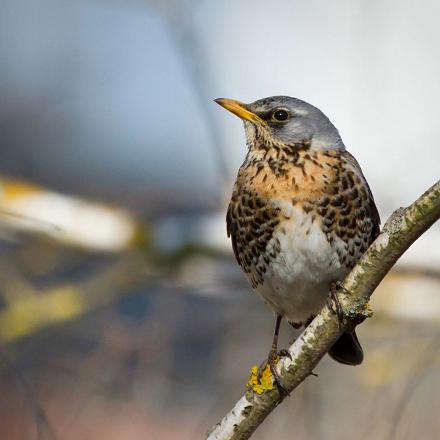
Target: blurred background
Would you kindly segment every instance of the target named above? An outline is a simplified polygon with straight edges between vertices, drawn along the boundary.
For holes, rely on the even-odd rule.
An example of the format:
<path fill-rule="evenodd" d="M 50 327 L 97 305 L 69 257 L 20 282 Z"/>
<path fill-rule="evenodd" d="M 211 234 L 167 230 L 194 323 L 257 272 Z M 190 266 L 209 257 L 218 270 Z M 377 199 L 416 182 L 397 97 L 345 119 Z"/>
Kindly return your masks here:
<path fill-rule="evenodd" d="M 224 2 L 209 0 L 1 0 L 0 9 L 0 436 L 1 440 L 198 439 L 229 410 L 245 389 L 250 367 L 265 358 L 272 336 L 272 314 L 249 289 L 232 255 L 223 219 L 235 174 L 246 152 L 241 122 L 211 102 L 216 97 L 226 97 L 249 101 L 280 93 L 301 98 L 321 108 L 337 126 L 349 150 L 357 157 L 372 187 L 383 221 L 397 208 L 409 204 L 439 178 L 440 160 L 438 109 L 440 85 L 438 2 L 289 0 Z M 254 439 L 435 439 L 440 429 L 440 228 L 437 224 L 415 243 L 378 289 L 371 304 L 376 315 L 358 329 L 367 356 L 362 366 L 350 369 L 323 358 L 315 373 L 255 432 Z M 292 328 L 282 327 L 283 345 L 295 338 Z"/>

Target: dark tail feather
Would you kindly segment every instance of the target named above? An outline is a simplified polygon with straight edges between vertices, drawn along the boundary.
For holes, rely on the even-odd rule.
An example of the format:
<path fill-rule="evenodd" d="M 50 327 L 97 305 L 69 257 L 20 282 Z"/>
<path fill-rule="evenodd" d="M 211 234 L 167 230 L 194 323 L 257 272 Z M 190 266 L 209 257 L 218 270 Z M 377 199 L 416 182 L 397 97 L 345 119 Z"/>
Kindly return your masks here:
<path fill-rule="evenodd" d="M 362 363 L 364 357 L 362 348 L 356 335 L 355 330 L 351 333 L 345 332 L 339 338 L 329 351 L 329 355 L 335 360 L 343 364 L 350 365 L 358 365 Z"/>

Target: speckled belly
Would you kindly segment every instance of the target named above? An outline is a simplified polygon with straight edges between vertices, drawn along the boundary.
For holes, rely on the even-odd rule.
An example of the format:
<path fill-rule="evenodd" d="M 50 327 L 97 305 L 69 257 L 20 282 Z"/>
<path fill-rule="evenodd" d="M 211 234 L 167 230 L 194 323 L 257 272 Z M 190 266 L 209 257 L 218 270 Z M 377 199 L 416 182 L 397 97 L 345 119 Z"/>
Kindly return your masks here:
<path fill-rule="evenodd" d="M 293 323 L 303 323 L 320 310 L 326 302 L 330 283 L 344 278 L 348 270 L 341 265 L 337 250 L 338 246 L 344 248 L 344 242 L 336 240 L 331 245 L 326 236 L 322 231 L 318 220 L 310 214 L 306 214 L 299 208 L 294 208 L 289 214 L 289 219 L 281 222 L 267 247 L 268 251 L 278 241 L 279 251 L 267 266 L 264 276 L 264 281 L 256 290 L 264 300 L 275 312 Z"/>

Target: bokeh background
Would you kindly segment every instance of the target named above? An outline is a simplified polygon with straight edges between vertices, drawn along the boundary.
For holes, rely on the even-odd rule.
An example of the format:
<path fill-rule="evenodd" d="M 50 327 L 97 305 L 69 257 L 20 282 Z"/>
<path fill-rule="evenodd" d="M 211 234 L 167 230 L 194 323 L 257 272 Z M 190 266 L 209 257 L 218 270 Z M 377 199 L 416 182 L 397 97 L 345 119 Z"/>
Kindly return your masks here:
<path fill-rule="evenodd" d="M 358 158 L 370 183 L 383 219 L 412 201 L 440 177 L 440 125 L 437 118 L 440 99 L 439 25 L 440 3 L 433 1 L 329 1 L 97 0 L 2 0 L 0 4 L 0 438 L 9 440 L 198 439 L 241 397 L 250 367 L 263 359 L 271 342 L 272 314 L 251 292 L 232 257 L 223 219 L 235 174 L 246 152 L 241 122 L 211 102 L 217 96 L 249 101 L 281 93 L 305 99 L 322 109 L 338 127 L 349 150 Z M 411 248 L 378 289 L 371 304 L 376 314 L 358 329 L 367 357 L 358 368 L 344 367 L 324 358 L 312 376 L 255 432 L 254 439 L 436 439 L 440 430 L 440 225 L 435 225 Z M 282 327 L 283 345 L 295 338 L 292 328 Z"/>

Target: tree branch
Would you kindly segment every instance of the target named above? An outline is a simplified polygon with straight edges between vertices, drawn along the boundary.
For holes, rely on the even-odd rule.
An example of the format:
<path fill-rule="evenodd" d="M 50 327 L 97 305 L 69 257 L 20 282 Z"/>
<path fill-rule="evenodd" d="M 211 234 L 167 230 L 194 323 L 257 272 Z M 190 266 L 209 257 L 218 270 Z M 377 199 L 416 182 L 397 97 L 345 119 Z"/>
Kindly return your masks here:
<path fill-rule="evenodd" d="M 284 357 L 277 363 L 277 370 L 284 384 L 290 392 L 311 374 L 318 363 L 338 338 L 342 332 L 351 328 L 371 315 L 368 305 L 368 300 L 375 289 L 399 258 L 419 236 L 440 218 L 440 181 L 438 181 L 411 205 L 406 208 L 401 208 L 394 212 L 385 224 L 381 233 L 341 284 L 338 294 L 344 317 L 342 324 L 338 323 L 338 319 L 333 311 L 326 305 L 322 310 L 289 348 L 290 357 Z M 273 384 L 272 378 L 263 380 L 254 378 L 254 382 L 250 381 L 247 391 L 230 411 L 207 435 L 207 440 L 247 440 L 269 414 L 285 398 Z M 256 379 L 260 382 L 257 386 L 253 385 Z"/>

